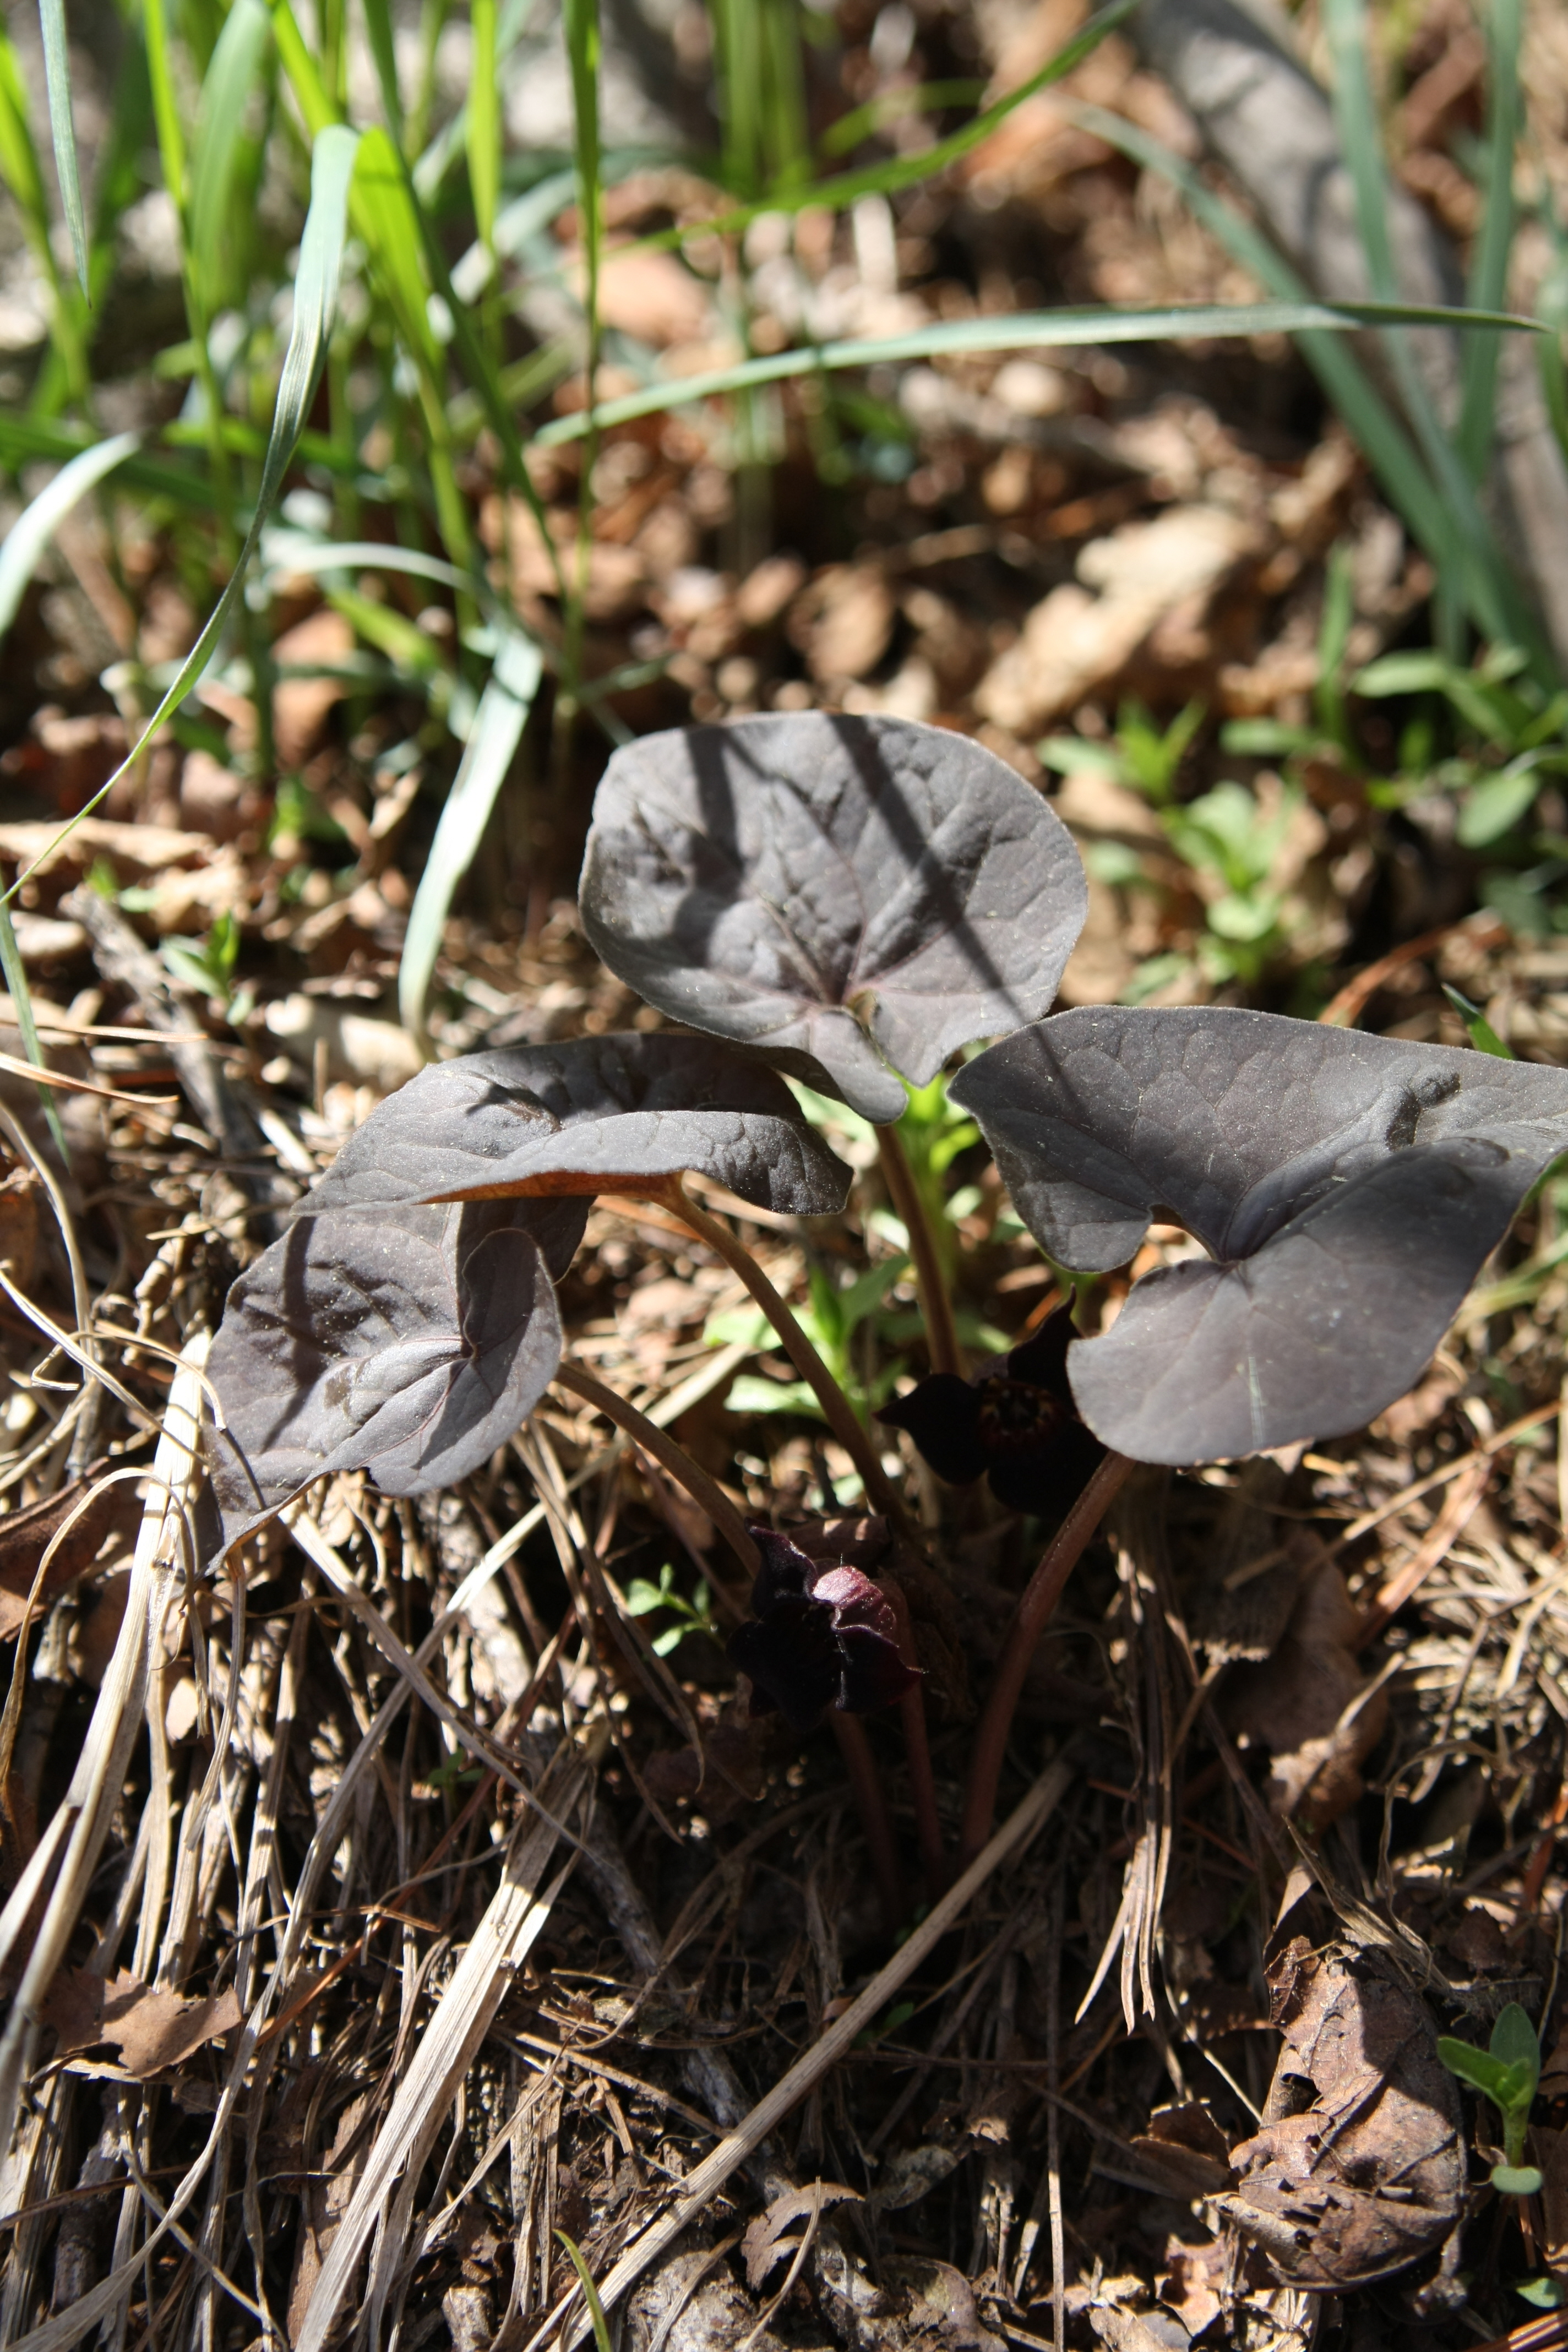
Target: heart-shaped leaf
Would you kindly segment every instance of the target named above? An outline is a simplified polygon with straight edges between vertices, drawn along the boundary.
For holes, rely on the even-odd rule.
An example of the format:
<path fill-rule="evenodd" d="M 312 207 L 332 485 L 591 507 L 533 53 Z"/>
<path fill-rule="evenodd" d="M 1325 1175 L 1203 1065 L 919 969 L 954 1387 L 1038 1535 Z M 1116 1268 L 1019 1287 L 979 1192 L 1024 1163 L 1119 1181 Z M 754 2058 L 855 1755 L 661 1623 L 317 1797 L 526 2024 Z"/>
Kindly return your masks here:
<path fill-rule="evenodd" d="M 979 1120 L 1020 1214 L 1051 1256 L 1076 1269 L 1107 1271 L 1131 1256 L 1155 1214 L 1185 1226 L 1211 1255 L 1154 1272 L 1135 1286 L 1110 1333 L 1072 1347 L 1068 1376 L 1083 1418 L 1106 1444 L 1138 1459 L 1183 1465 L 1356 1430 L 1415 1381 L 1534 1180 L 1568 1144 L 1568 1072 L 1230 1008 L 1131 1009 L 1096 1007 L 1071 1011 L 1005 1041 L 969 1065 L 950 1091 Z"/>
<path fill-rule="evenodd" d="M 208 1365 L 228 1423 L 216 1448 L 215 1479 L 229 1539 L 249 1520 L 329 1471 L 365 1467 L 386 1492 L 410 1496 L 448 1484 L 479 1465 L 523 1422 L 558 1367 L 562 1337 L 555 1294 L 533 1229 L 531 1205 L 507 1202 L 406 1207 L 369 1216 L 349 1212 L 299 1220 L 233 1286 Z"/>
<path fill-rule="evenodd" d="M 951 731 L 901 720 L 807 712 L 659 734 L 621 749 L 599 785 L 580 890 L 585 930 L 604 962 L 650 1003 L 690 1025 L 746 1044 L 876 1122 L 896 1121 L 907 1106 L 902 1076 L 925 1085 L 960 1045 L 1017 1027 L 1047 1011 L 1087 912 L 1087 885 L 1072 839 L 1042 796 L 990 751 Z"/>
<path fill-rule="evenodd" d="M 688 1171 L 705 1173 L 752 1203 L 782 1213 L 828 1214 L 843 1208 L 852 1175 L 807 1125 L 788 1089 L 772 1072 L 704 1038 L 629 1033 L 536 1047 L 490 1050 L 426 1068 L 372 1113 L 301 1206 L 301 1213 L 437 1199 L 595 1194 Z M 574 1249 L 585 1211 L 561 1208 L 577 1219 Z"/>

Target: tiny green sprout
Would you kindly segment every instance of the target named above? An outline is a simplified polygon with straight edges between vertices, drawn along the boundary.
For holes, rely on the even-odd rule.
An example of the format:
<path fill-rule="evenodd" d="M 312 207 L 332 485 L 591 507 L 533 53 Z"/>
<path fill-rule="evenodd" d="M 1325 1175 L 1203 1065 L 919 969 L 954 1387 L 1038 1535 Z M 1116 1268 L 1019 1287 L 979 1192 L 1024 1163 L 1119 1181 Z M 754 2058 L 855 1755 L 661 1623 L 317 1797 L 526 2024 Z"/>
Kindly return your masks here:
<path fill-rule="evenodd" d="M 1451 2037 L 1439 2037 L 1436 2051 L 1443 2064 L 1458 2078 L 1482 2092 L 1497 2109 L 1502 2121 L 1505 2159 L 1491 2170 L 1491 2183 L 1503 2194 L 1523 2197 L 1538 2192 L 1543 2181 L 1540 2170 L 1524 2162 L 1526 2134 L 1542 2067 L 1537 2032 L 1523 2008 L 1516 2002 L 1508 2004 L 1497 2017 L 1487 2051 Z"/>
<path fill-rule="evenodd" d="M 611 2352 L 611 2341 L 606 2316 L 594 2279 L 579 2246 L 564 2231 L 557 2229 L 554 2233 L 573 2263 L 584 2294 L 596 2352 Z"/>
<path fill-rule="evenodd" d="M 678 1622 L 652 1637 L 652 1647 L 656 1655 L 665 1657 L 677 1648 L 689 1633 L 712 1633 L 711 1597 L 706 1586 L 700 1588 L 695 1601 L 688 1601 L 674 1586 L 674 1568 L 668 1562 L 662 1566 L 657 1587 L 644 1579 L 633 1579 L 626 1588 L 626 1605 L 631 1616 L 645 1616 L 661 1609 L 670 1612 Z"/>
<path fill-rule="evenodd" d="M 1443 982 L 1444 994 L 1465 1025 L 1473 1047 L 1498 1057 L 1511 1060 L 1517 1059 L 1506 1043 L 1500 1038 L 1477 1005 L 1451 985 Z"/>

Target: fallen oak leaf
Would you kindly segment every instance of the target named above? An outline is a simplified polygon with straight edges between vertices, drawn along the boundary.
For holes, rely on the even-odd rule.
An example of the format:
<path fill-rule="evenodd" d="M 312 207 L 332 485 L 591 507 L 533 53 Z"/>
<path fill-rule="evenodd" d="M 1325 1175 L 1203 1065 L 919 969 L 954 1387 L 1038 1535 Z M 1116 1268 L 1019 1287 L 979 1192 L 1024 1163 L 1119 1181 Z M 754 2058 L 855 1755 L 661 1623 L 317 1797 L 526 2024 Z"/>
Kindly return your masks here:
<path fill-rule="evenodd" d="M 244 2016 L 233 1988 L 211 1997 L 188 1999 L 172 1991 L 153 1990 L 125 1970 L 106 1984 L 101 2025 L 98 2039 L 119 2050 L 121 2068 L 131 2077 L 142 2082 L 186 2060 L 206 2043 L 238 2027 Z"/>
<path fill-rule="evenodd" d="M 1466 2168 L 1458 2087 L 1439 2061 L 1431 2015 L 1385 1952 L 1335 1940 L 1316 1945 L 1299 1933 L 1272 1953 L 1266 1969 L 1282 2043 L 1258 2133 L 1230 2151 L 1237 2186 L 1214 2202 L 1232 2228 L 1259 2250 L 1284 2283 L 1312 2292 L 1339 2294 L 1391 2275 L 1444 2244 L 1462 2211 Z"/>

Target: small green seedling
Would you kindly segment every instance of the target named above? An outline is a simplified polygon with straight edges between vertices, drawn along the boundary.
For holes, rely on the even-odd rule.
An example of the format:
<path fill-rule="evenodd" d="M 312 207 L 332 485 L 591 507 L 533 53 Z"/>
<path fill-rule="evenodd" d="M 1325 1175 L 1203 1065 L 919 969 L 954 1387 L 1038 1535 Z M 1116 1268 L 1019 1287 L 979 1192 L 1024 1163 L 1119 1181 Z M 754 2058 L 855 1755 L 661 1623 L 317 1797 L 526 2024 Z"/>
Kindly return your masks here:
<path fill-rule="evenodd" d="M 1449 1003 L 1464 1024 L 1473 1047 L 1482 1052 L 1511 1061 L 1517 1058 L 1508 1045 L 1490 1025 L 1479 1007 L 1457 989 L 1443 982 L 1443 992 Z"/>
<path fill-rule="evenodd" d="M 671 1654 L 689 1633 L 714 1633 L 711 1597 L 707 1586 L 700 1587 L 695 1601 L 689 1601 L 675 1588 L 673 1565 L 663 1564 L 657 1587 L 645 1579 L 633 1579 L 626 1587 L 626 1604 L 629 1614 L 641 1617 L 661 1610 L 669 1612 L 677 1622 L 651 1638 L 653 1652 L 661 1658 Z"/>
<path fill-rule="evenodd" d="M 1497 2018 L 1487 2051 L 1451 2037 L 1438 2037 L 1437 2052 L 1442 2063 L 1459 2079 L 1482 2092 L 1498 2110 L 1502 2123 L 1505 2161 L 1491 2168 L 1492 2185 L 1506 2195 L 1529 2196 L 1540 2190 L 1543 2179 L 1538 2168 L 1524 2162 L 1526 2133 L 1542 2068 L 1537 2032 L 1524 2009 L 1517 2002 L 1508 2004 Z"/>
<path fill-rule="evenodd" d="M 594 2279 L 579 2246 L 565 2231 L 558 2229 L 554 2234 L 563 2248 L 576 2271 L 585 2299 L 596 2352 L 611 2352 L 611 2342 L 606 2316 Z"/>

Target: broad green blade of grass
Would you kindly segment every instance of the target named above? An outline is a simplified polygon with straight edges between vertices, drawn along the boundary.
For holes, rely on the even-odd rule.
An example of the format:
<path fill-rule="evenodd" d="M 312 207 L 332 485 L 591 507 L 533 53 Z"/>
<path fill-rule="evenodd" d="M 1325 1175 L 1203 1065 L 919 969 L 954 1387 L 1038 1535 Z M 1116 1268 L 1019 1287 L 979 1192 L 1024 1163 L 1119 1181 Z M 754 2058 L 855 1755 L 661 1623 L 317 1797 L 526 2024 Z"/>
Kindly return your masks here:
<path fill-rule="evenodd" d="M 271 569 L 282 575 L 305 574 L 314 575 L 339 571 L 355 572 L 376 568 L 429 580 L 465 593 L 475 593 L 475 577 L 420 551 L 411 551 L 377 542 L 335 542 L 315 540 L 288 530 L 268 533 L 262 551 Z"/>
<path fill-rule="evenodd" d="M 426 1001 L 453 894 L 472 862 L 521 737 L 542 675 L 542 660 L 538 646 L 513 627 L 503 635 L 490 679 L 485 688 L 460 765 L 443 809 L 410 914 L 398 979 L 399 1012 L 405 1026 L 415 1035 L 424 1038 Z"/>
<path fill-rule="evenodd" d="M 0 466 L 14 472 L 23 464 L 41 460 L 63 464 L 100 445 L 88 434 L 55 419 L 16 415 L 0 411 Z M 122 481 L 152 497 L 195 509 L 211 508 L 211 488 L 195 471 L 187 472 L 143 454 L 123 460 Z"/>
<path fill-rule="evenodd" d="M 190 157 L 190 260 L 203 310 L 209 318 L 221 307 L 224 294 L 222 251 L 242 148 L 241 133 L 246 104 L 271 40 L 271 23 L 263 0 L 236 0 L 219 36 L 202 89 Z"/>
<path fill-rule="evenodd" d="M 236 567 L 205 627 L 129 756 L 85 805 L 62 826 L 50 848 L 65 838 L 128 772 L 207 668 L 240 597 L 245 574 L 278 495 L 315 392 L 335 310 L 347 218 L 348 197 L 360 139 L 356 132 L 334 125 L 316 139 L 311 156 L 311 192 L 294 288 L 293 319 L 276 398 L 273 420 L 251 524 Z M 22 869 L 0 903 L 8 903 L 34 869 Z"/>
<path fill-rule="evenodd" d="M 404 118 L 393 28 L 388 0 L 364 0 L 363 15 L 367 37 L 375 67 L 384 106 L 392 137 L 401 151 L 403 141 Z"/>
<path fill-rule="evenodd" d="M 864 194 L 895 193 L 937 175 L 976 148 L 1029 98 L 1068 75 L 1111 32 L 1131 15 L 1138 0 L 1111 0 L 1111 5 L 1100 10 L 1043 68 L 957 131 L 919 153 L 902 155 L 829 179 L 773 187 L 758 202 L 713 219 L 688 224 L 647 241 L 651 244 L 676 243 L 698 235 L 737 235 L 763 212 L 795 211 L 810 208 L 845 209 Z M 728 0 L 748 15 L 756 0 Z"/>
<path fill-rule="evenodd" d="M 483 244 L 492 251 L 498 207 L 501 161 L 500 93 L 498 87 L 497 0 L 471 0 L 470 16 L 473 50 L 468 108 L 468 152 L 470 184 L 477 229 Z"/>
<path fill-rule="evenodd" d="M 1481 231 L 1475 247 L 1469 282 L 1470 300 L 1479 310 L 1504 303 L 1516 226 L 1513 189 L 1514 157 L 1521 128 L 1520 67 L 1521 13 L 1520 0 L 1491 0 L 1483 16 L 1489 49 L 1488 120 L 1484 151 L 1486 180 Z M 1494 437 L 1497 372 L 1500 354 L 1497 336 L 1486 332 L 1467 339 L 1461 356 L 1465 395 L 1458 436 L 1460 457 L 1473 481 L 1479 483 L 1487 473 Z"/>
<path fill-rule="evenodd" d="M 1488 638 L 1541 646 L 1540 635 L 1477 502 L 1474 487 L 1455 443 L 1440 421 L 1405 335 L 1394 331 L 1384 339 L 1401 399 L 1433 475 L 1460 549 L 1461 597 Z M 1372 293 L 1387 303 L 1397 300 L 1398 286 L 1388 226 L 1389 194 L 1367 48 L 1367 17 L 1363 0 L 1324 0 L 1323 22 L 1333 63 L 1332 103 L 1355 194 L 1357 222 Z M 1439 613 L 1450 592 L 1448 578 L 1439 578 Z"/>
<path fill-rule="evenodd" d="M 70 459 L 23 512 L 0 547 L 0 641 L 5 637 L 40 559 L 62 520 L 85 494 L 140 446 L 140 435 L 126 432 L 89 448 Z"/>
<path fill-rule="evenodd" d="M 1429 460 L 1413 444 L 1405 425 L 1373 383 L 1356 355 L 1334 336 L 1310 331 L 1300 333 L 1300 348 L 1412 535 L 1431 558 L 1440 578 L 1462 583 L 1472 621 L 1487 635 L 1510 636 L 1514 632 L 1496 625 L 1499 604 L 1514 594 L 1510 586 L 1489 595 L 1478 589 L 1464 533 L 1436 481 Z M 1249 221 L 1207 186 L 1197 172 L 1162 142 L 1106 110 L 1087 106 L 1074 109 L 1074 120 L 1178 188 L 1195 215 L 1235 257 L 1278 297 L 1300 299 L 1307 291 L 1299 275 Z M 1489 313 L 1447 311 L 1400 316 L 1399 306 L 1370 306 L 1364 311 L 1368 324 L 1444 324 L 1458 328 L 1494 323 Z"/>
<path fill-rule="evenodd" d="M 48 105 L 58 178 L 64 211 L 70 235 L 78 278 L 84 296 L 89 295 L 89 256 L 72 113 L 69 58 L 63 0 L 39 0 Z"/>
<path fill-rule="evenodd" d="M 721 370 L 656 385 L 552 422 L 533 436 L 539 446 L 552 446 L 673 407 L 825 370 L 870 367 L 971 352 L 1125 343 L 1184 338 L 1247 337 L 1264 333 L 1338 334 L 1395 317 L 1405 322 L 1464 325 L 1477 315 L 1468 311 L 1384 304 L 1327 305 L 1303 299 L 1242 305 L 1192 305 L 1147 310 L 1066 310 L 939 322 L 899 337 L 834 342 L 784 352 Z M 1500 312 L 1489 323 L 1533 331 L 1535 321 Z"/>

